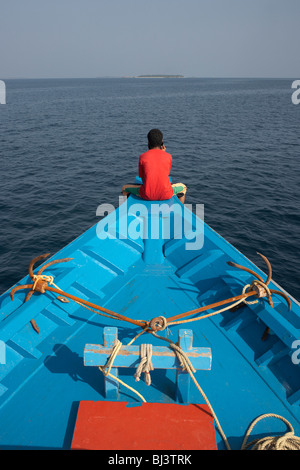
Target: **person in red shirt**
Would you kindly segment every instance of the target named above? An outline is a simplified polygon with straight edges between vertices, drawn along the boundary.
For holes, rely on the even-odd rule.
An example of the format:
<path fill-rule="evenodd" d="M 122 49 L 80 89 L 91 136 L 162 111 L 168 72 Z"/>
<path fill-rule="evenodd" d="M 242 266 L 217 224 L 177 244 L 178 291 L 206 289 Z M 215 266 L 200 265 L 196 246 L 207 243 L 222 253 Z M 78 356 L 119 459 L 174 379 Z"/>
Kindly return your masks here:
<path fill-rule="evenodd" d="M 148 151 L 139 156 L 139 177 L 143 180 L 143 185 L 133 184 L 127 184 L 122 187 L 122 194 L 128 197 L 130 193 L 147 200 L 167 200 L 176 195 L 183 204 L 185 201 L 186 187 L 183 183 L 171 184 L 169 177 L 172 163 L 172 156 L 166 152 L 166 148 L 163 141 L 163 133 L 158 129 L 151 129 L 147 135 L 148 141 Z"/>

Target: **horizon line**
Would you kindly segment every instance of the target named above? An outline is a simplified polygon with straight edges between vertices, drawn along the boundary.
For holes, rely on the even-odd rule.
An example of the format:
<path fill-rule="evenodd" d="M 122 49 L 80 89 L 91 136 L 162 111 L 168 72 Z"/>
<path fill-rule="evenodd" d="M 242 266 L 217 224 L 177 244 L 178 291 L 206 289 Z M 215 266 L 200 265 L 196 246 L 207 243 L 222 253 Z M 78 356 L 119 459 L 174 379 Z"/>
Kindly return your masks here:
<path fill-rule="evenodd" d="M 108 75 L 99 76 L 83 77 L 76 77 L 72 76 L 64 77 L 26 77 L 22 76 L 18 77 L 1 77 L 0 75 L 0 80 L 73 80 L 81 80 L 88 79 L 86 80 L 95 79 L 123 79 L 146 78 L 163 78 L 161 79 L 169 78 L 173 78 L 204 79 L 280 79 L 289 79 L 293 80 L 297 78 L 289 76 L 205 76 L 187 75 L 175 76 L 178 74 L 161 74 L 161 76 L 156 77 L 151 74 L 144 77 L 139 75 L 130 76 Z M 170 75 L 170 77 L 165 76 Z"/>

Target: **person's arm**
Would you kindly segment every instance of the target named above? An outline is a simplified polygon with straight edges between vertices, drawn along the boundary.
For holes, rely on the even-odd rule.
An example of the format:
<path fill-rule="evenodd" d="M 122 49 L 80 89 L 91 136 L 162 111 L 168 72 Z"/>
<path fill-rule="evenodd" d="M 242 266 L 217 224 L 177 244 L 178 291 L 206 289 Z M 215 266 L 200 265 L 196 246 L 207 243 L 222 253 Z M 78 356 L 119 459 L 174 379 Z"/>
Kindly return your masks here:
<path fill-rule="evenodd" d="M 142 180 L 144 183 L 144 175 L 143 166 L 141 162 L 141 158 L 139 161 L 139 176 Z"/>
<path fill-rule="evenodd" d="M 170 165 L 169 169 L 169 173 L 170 175 L 172 164 L 172 157 L 170 154 L 170 159 L 169 163 Z"/>

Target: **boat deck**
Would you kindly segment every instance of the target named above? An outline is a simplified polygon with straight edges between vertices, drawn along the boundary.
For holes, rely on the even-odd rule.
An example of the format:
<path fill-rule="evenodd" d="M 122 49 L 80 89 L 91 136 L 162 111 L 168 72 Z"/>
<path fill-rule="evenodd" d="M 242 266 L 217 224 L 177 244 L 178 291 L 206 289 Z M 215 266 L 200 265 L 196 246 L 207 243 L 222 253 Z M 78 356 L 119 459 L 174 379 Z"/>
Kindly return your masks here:
<path fill-rule="evenodd" d="M 0 364 L 0 448 L 70 449 L 79 402 L 83 400 L 104 400 L 104 377 L 97 367 L 85 367 L 83 361 L 83 353 L 86 343 L 103 344 L 103 327 L 116 325 L 121 343 L 126 344 L 140 331 L 140 327 L 99 315 L 73 302 L 62 303 L 54 293 L 34 294 L 28 302 L 24 303 L 27 291 L 17 291 L 13 303 L 8 292 L 0 297 L 1 311 L 0 339 L 5 342 L 6 364 Z M 265 278 L 265 274 L 209 227 L 203 223 L 205 240 L 202 250 L 186 252 L 182 240 L 171 239 L 163 242 L 163 258 L 158 264 L 146 257 L 143 240 L 125 239 L 111 239 L 99 240 L 99 226 L 94 226 L 50 259 L 73 257 L 72 261 L 55 265 L 44 273 L 55 276 L 54 282 L 64 291 L 134 319 L 147 320 L 159 315 L 168 317 L 240 294 L 244 285 L 252 281 L 252 275 L 228 266 L 226 262 L 231 260 L 255 270 Z M 179 328 L 193 329 L 193 346 L 210 347 L 212 355 L 212 370 L 196 372 L 195 376 L 206 394 L 233 449 L 239 449 L 246 429 L 254 418 L 265 413 L 275 413 L 283 416 L 293 425 L 296 435 L 300 435 L 300 381 L 299 366 L 291 361 L 291 343 L 299 337 L 300 325 L 299 305 L 293 300 L 291 313 L 282 298 L 274 296 L 274 310 L 262 299 L 258 304 L 245 306 L 234 312 L 227 311 L 203 320 L 173 326 L 159 334 L 177 342 Z M 155 370 L 151 373 L 152 383 L 149 388 L 143 381 L 135 382 L 133 369 L 119 369 L 119 377 L 140 392 L 148 402 L 173 403 L 176 399 L 176 370 Z M 260 422 L 251 438 L 286 432 L 286 427 L 281 421 L 268 420 Z M 137 403 L 139 398 L 121 385 L 119 400 Z M 145 332 L 134 344 L 149 342 L 161 346 L 164 342 Z M 190 392 L 190 403 L 206 403 L 193 383 Z M 272 330 L 266 341 L 260 340 L 267 324 Z M 224 443 L 216 428 L 218 449 L 224 449 Z M 41 334 L 36 333 L 29 322 L 34 317 Z M 110 225 L 115 222 L 111 213 L 106 219 Z M 18 284 L 25 284 L 30 281 L 28 275 Z M 130 197 L 128 201 L 129 208 L 136 198 Z M 181 204 L 174 199 L 172 203 Z"/>

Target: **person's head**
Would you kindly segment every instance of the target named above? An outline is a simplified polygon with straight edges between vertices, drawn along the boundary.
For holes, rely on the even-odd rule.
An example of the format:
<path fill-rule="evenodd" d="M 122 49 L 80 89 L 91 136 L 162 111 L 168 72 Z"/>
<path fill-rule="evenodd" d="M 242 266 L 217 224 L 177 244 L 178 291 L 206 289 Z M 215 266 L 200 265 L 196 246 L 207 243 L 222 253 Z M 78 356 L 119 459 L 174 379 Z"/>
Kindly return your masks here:
<path fill-rule="evenodd" d="M 158 148 L 162 149 L 164 146 L 163 140 L 163 136 L 162 132 L 158 129 L 153 129 L 151 130 L 150 130 L 147 136 L 148 140 L 148 148 L 151 149 Z"/>

